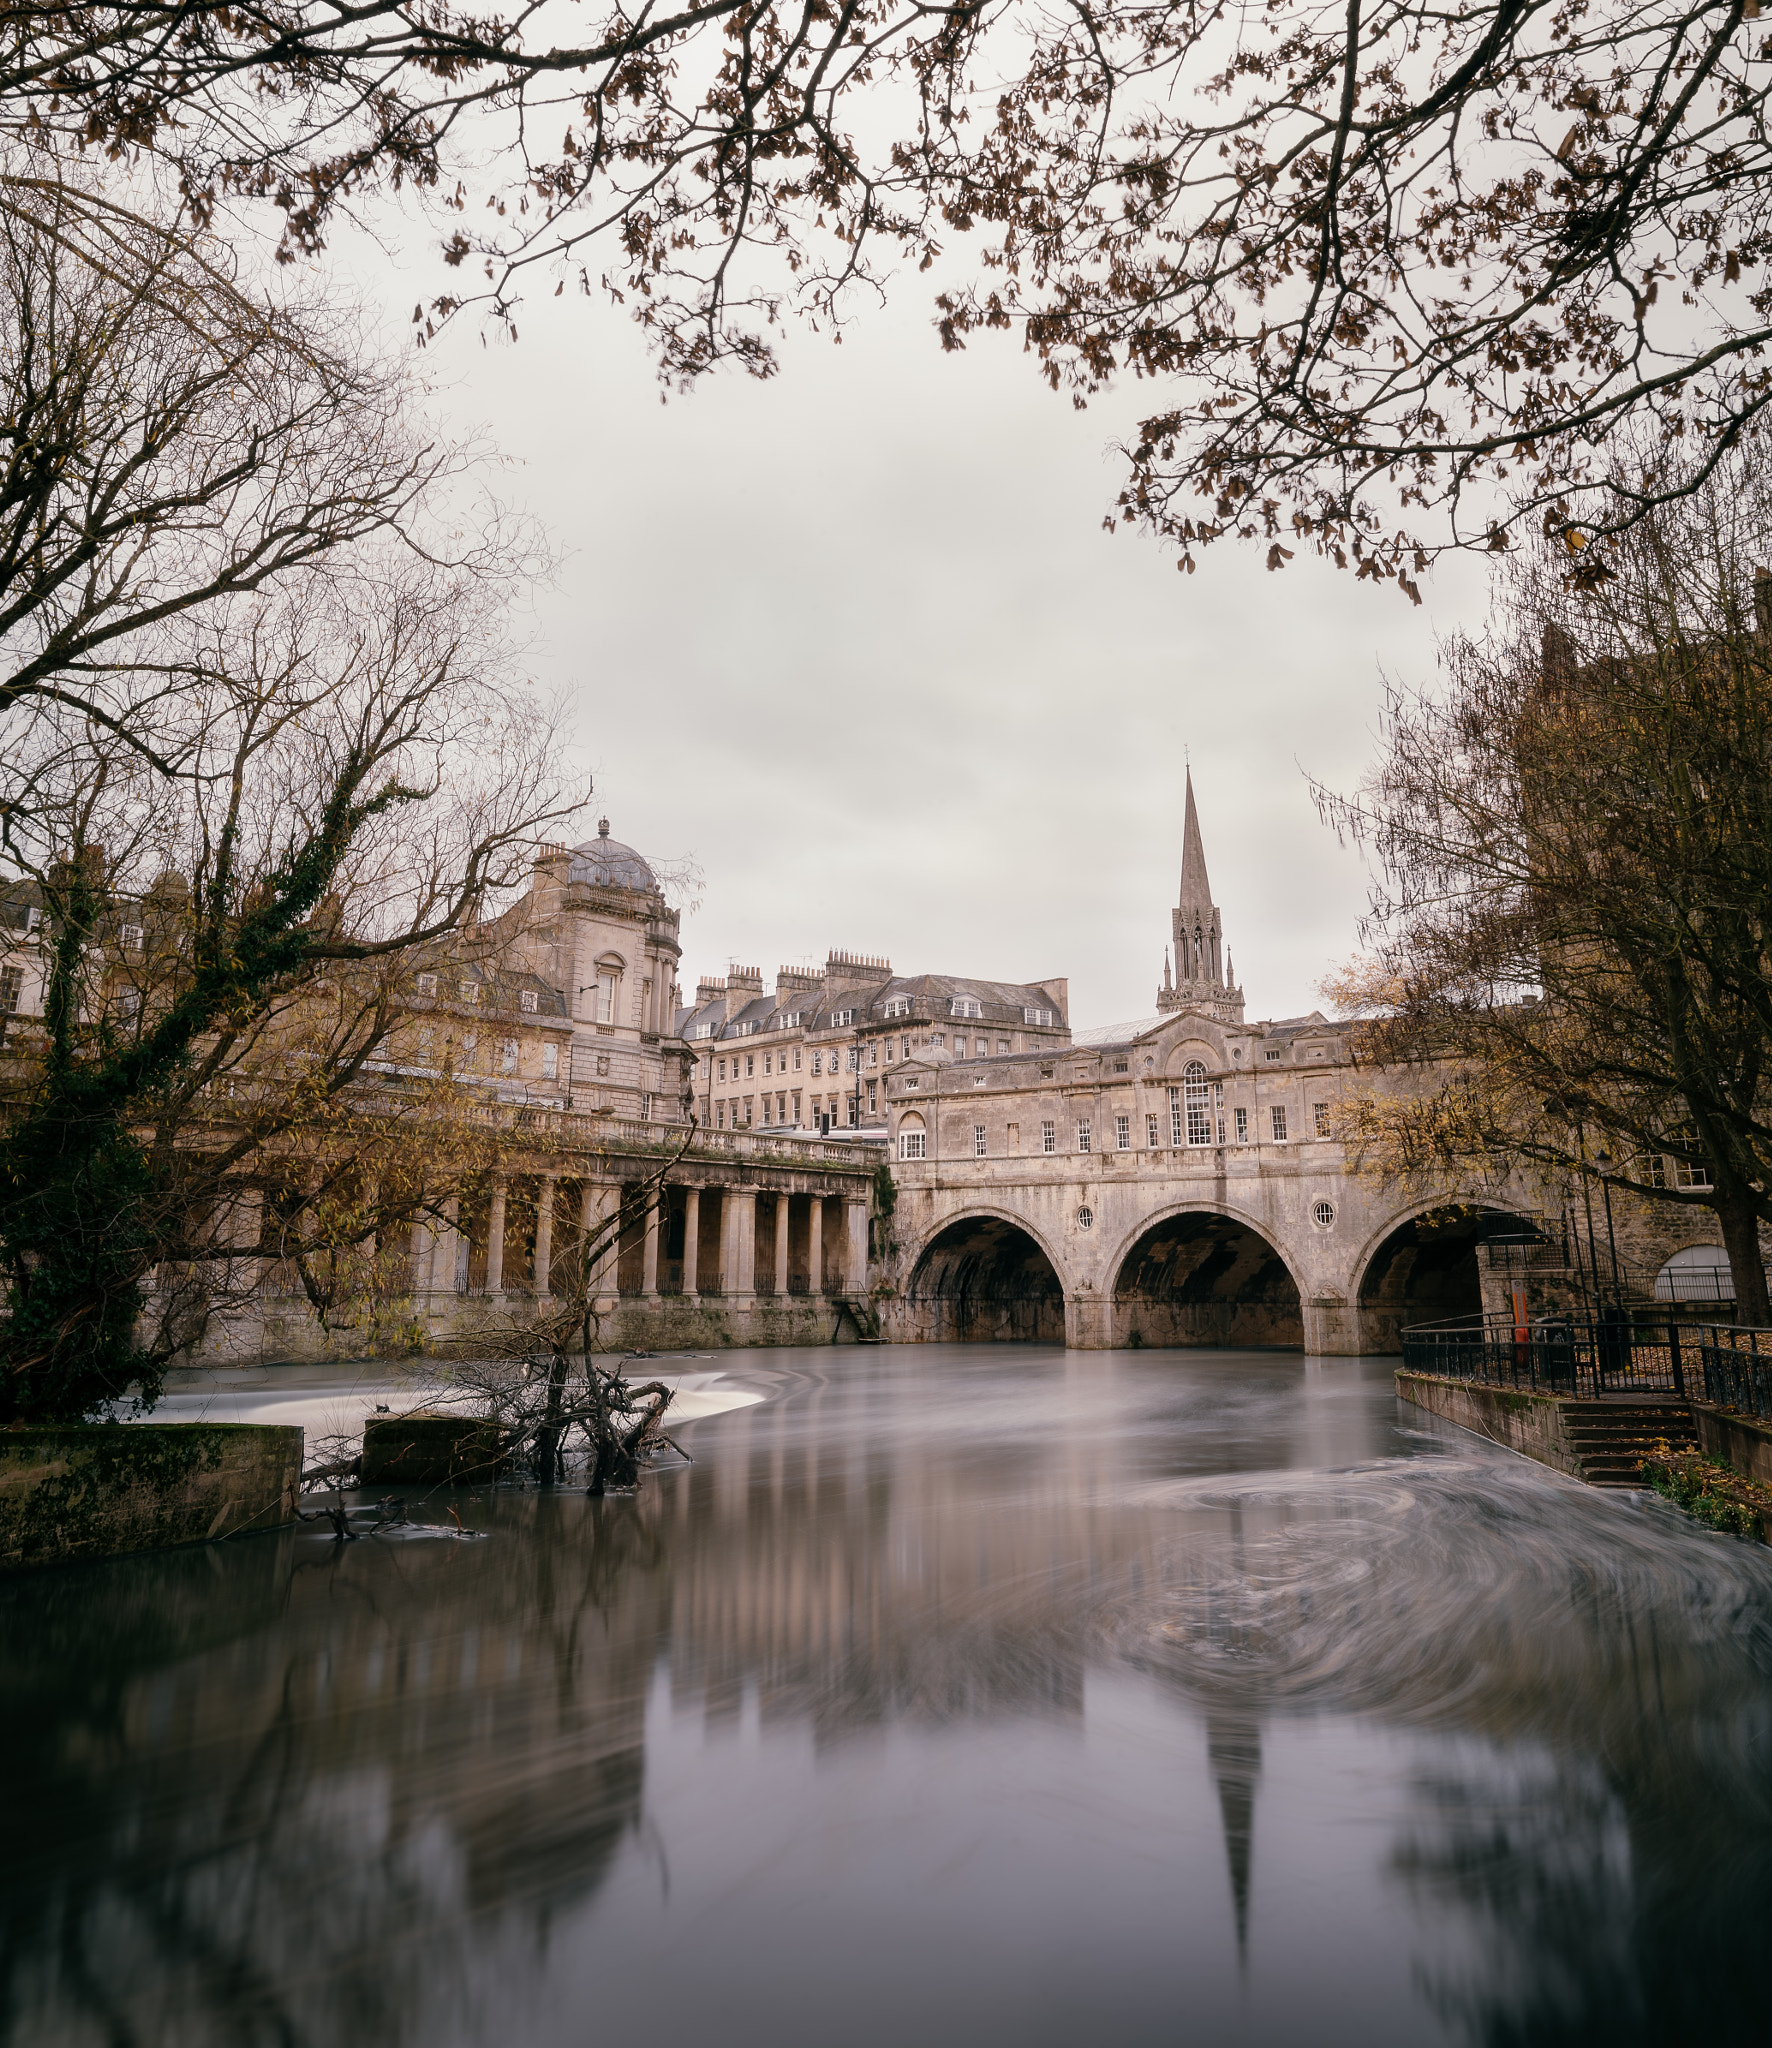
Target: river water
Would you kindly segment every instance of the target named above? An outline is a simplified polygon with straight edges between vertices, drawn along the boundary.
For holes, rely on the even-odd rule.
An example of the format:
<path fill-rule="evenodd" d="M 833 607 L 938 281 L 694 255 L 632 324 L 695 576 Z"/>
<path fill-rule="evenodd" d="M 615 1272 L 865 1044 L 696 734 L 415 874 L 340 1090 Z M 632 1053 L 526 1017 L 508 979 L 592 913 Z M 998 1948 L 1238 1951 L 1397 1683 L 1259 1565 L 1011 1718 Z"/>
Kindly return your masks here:
<path fill-rule="evenodd" d="M 1699 1530 L 1661 1502 L 1589 1491 L 1397 1403 L 1387 1363 L 1212 1352 L 1081 1354 L 1010 1345 L 753 1352 L 678 1364 L 702 1386 L 762 1397 L 682 1428 L 694 1465 L 651 1473 L 632 1499 L 505 1488 L 417 1501 L 420 1533 L 338 1546 L 312 1529 L 9 1580 L 0 1589 L 7 1841 L 0 1873 L 0 2039 L 37 2048 L 314 2044 L 855 2044 L 1509 2044 L 1765 2039 L 1772 1874 L 1772 1553 Z"/>

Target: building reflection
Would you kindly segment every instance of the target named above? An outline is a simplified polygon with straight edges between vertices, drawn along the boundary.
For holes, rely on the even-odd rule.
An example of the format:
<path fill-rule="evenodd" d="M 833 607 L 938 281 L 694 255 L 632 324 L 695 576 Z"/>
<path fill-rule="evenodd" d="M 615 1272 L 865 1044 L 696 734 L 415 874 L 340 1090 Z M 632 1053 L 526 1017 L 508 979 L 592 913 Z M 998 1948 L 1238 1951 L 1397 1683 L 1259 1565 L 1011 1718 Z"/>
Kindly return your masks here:
<path fill-rule="evenodd" d="M 1747 1980 L 1727 1951 L 1771 1893 L 1772 1812 L 1767 1574 L 1760 1556 L 1669 1540 L 1540 1477 L 1443 1458 L 1391 1459 L 1387 1415 L 1346 1380 L 1260 1407 L 1229 1393 L 1177 1414 L 1149 1366 L 1096 1358 L 1019 1388 L 1003 1373 L 944 1396 L 922 1354 L 917 1397 L 883 1373 L 830 1382 L 795 1403 L 736 1412 L 691 1440 L 704 1462 L 651 1480 L 632 1501 L 500 1492 L 463 1510 L 482 1538 L 328 1545 L 308 1534 L 10 1582 L 0 1589 L 0 1726 L 15 1768 L 15 1850 L 3 1877 L 6 2029 L 19 2041 L 309 2041 L 349 2031 L 401 2044 L 441 1999 L 521 2006 L 561 1919 L 593 1898 L 645 1823 L 647 1716 L 663 1672 L 674 1711 L 808 1729 L 822 1752 L 864 1738 L 1029 1717 L 1080 1729 L 1092 1668 L 1142 1669 L 1201 1730 L 1239 1959 L 1262 1968 L 1263 1872 L 1285 1872 L 1292 1818 L 1263 1791 L 1263 1760 L 1281 1720 L 1333 1712 L 1416 1733 L 1390 1877 L 1431 1998 L 1473 2040 L 1552 2040 L 1556 2013 L 1623 2014 L 1631 1997 L 1669 2012 L 1702 1954 L 1727 1986 Z"/>

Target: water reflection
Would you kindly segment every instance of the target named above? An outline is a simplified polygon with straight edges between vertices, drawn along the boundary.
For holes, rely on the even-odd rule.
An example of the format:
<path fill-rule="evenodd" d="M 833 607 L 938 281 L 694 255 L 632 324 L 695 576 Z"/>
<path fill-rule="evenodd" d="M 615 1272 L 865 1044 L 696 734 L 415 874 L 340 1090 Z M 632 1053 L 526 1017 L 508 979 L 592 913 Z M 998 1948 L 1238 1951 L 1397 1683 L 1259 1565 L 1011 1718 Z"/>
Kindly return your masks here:
<path fill-rule="evenodd" d="M 695 1468 L 657 1476 L 636 1501 L 497 1491 L 460 1505 L 474 1543 L 444 1534 L 337 1549 L 307 1533 L 0 1584 L 0 1732 L 10 1764 L 13 1855 L 0 1879 L 6 2039 L 71 2044 L 574 2041 L 632 2028 L 658 2040 L 808 2041 L 1664 2041 L 1704 2025 L 1758 2034 L 1758 1928 L 1772 1897 L 1772 1559 L 1685 1527 L 1667 1510 L 1599 1497 L 1397 1409 L 1383 1368 L 1258 1356 L 919 1349 L 754 1355 L 733 1366 L 772 1398 L 691 1428 Z"/>

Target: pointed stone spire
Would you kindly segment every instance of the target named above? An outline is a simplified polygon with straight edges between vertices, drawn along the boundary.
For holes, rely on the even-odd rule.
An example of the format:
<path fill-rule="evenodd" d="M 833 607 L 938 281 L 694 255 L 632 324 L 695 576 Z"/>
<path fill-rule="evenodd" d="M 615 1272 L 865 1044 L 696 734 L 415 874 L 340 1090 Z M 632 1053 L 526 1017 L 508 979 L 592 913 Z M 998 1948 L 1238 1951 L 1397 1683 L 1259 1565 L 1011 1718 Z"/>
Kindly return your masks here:
<path fill-rule="evenodd" d="M 1189 766 L 1186 772 L 1185 793 L 1184 839 L 1179 902 L 1184 911 L 1204 905 L 1210 908 L 1212 900 Z"/>
<path fill-rule="evenodd" d="M 1173 983 L 1171 973 L 1171 958 L 1169 948 L 1165 946 L 1163 981 L 1162 986 L 1165 991 L 1173 990 Z"/>
<path fill-rule="evenodd" d="M 1158 993 L 1158 1012 L 1186 1009 L 1201 1011 L 1224 1023 L 1243 1022 L 1243 998 L 1230 973 L 1218 908 L 1213 901 L 1190 766 L 1186 770 L 1181 879 L 1178 904 L 1171 915 L 1175 973 L 1171 984 L 1166 963 L 1164 984 Z"/>

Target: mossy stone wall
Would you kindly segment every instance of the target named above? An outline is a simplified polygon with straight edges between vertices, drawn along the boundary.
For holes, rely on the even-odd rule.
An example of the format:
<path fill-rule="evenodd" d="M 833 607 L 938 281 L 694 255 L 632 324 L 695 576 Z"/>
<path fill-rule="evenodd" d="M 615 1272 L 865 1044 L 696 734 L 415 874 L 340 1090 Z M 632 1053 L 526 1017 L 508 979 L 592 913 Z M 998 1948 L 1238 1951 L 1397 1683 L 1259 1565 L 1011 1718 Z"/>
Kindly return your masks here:
<path fill-rule="evenodd" d="M 20 1427 L 0 1430 L 0 1570 L 112 1556 L 272 1528 L 294 1519 L 305 1437 L 298 1426 L 143 1423 Z"/>
<path fill-rule="evenodd" d="M 1701 1450 L 1709 1457 L 1727 1464 L 1743 1476 L 1772 1486 L 1772 1428 L 1756 1419 L 1695 1400 L 1690 1404 Z"/>
<path fill-rule="evenodd" d="M 360 1480 L 364 1487 L 380 1484 L 476 1484 L 494 1478 L 504 1464 L 498 1427 L 482 1418 L 445 1411 L 421 1410 L 402 1416 L 376 1416 L 365 1423 Z"/>
<path fill-rule="evenodd" d="M 1398 1394 L 1418 1406 L 1552 1468 L 1577 1477 L 1581 1476 L 1580 1462 L 1566 1439 L 1563 1426 L 1563 1401 L 1558 1397 L 1450 1380 L 1399 1370 L 1394 1377 Z"/>

